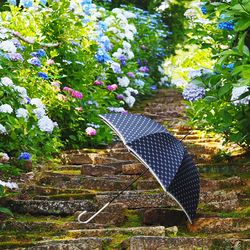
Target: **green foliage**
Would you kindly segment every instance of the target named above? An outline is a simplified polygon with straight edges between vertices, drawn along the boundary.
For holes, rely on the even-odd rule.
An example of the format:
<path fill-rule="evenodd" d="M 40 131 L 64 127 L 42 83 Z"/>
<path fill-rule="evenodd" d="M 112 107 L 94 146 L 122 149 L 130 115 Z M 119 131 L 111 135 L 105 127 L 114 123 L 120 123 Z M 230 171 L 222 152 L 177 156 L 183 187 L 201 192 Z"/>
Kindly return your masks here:
<path fill-rule="evenodd" d="M 189 106 L 188 113 L 191 119 L 191 123 L 199 128 L 223 134 L 226 140 L 235 142 L 244 147 L 248 150 L 250 143 L 250 123 L 249 125 L 250 111 L 249 98 L 250 92 L 249 88 L 250 84 L 250 59 L 249 46 L 250 8 L 249 1 L 235 1 L 233 0 L 229 3 L 215 2 L 207 3 L 202 1 L 194 7 L 185 13 L 190 23 L 185 32 L 188 38 L 184 47 L 188 50 L 179 49 L 176 56 L 170 58 L 170 61 L 175 63 L 179 67 L 170 69 L 170 74 L 175 81 L 181 79 L 184 84 L 190 83 L 204 89 L 205 93 L 205 97 L 190 101 L 190 96 L 195 94 L 184 90 Z M 196 70 L 196 75 L 190 76 L 190 71 Z M 201 10 L 202 5 L 204 13 Z M 188 84 L 186 89 L 190 88 Z"/>

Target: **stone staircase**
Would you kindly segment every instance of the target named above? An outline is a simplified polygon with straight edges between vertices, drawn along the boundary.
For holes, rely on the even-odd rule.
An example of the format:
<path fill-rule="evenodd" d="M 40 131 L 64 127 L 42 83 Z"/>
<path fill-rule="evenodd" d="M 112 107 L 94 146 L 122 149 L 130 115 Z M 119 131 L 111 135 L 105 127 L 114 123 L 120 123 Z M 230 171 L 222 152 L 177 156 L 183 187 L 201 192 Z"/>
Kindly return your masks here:
<path fill-rule="evenodd" d="M 21 191 L 16 197 L 4 201 L 5 206 L 9 207 L 15 214 L 15 218 L 8 218 L 0 223 L 0 249 L 68 250 L 81 249 L 120 249 L 143 250 L 184 249 L 250 249 L 250 218 L 249 179 L 250 159 L 239 155 L 241 149 L 233 145 L 228 148 L 235 156 L 227 160 L 216 162 L 216 155 L 221 149 L 225 148 L 220 137 L 205 134 L 201 131 L 193 130 L 185 125 L 185 108 L 180 94 L 175 90 L 160 90 L 155 98 L 143 101 L 134 112 L 140 112 L 164 124 L 177 138 L 181 139 L 188 133 L 184 141 L 185 145 L 194 158 L 201 176 L 201 186 L 200 201 L 197 217 L 193 224 L 189 224 L 184 214 L 173 200 L 164 193 L 160 186 L 151 174 L 147 173 L 135 183 L 107 208 L 88 224 L 79 224 L 76 219 L 80 211 L 87 210 L 86 214 L 82 216 L 82 220 L 89 218 L 103 205 L 111 199 L 144 171 L 144 166 L 135 159 L 121 143 L 117 143 L 106 149 L 85 149 L 68 151 L 61 155 L 61 164 L 48 164 L 37 169 L 33 178 L 26 178 L 20 183 Z"/>

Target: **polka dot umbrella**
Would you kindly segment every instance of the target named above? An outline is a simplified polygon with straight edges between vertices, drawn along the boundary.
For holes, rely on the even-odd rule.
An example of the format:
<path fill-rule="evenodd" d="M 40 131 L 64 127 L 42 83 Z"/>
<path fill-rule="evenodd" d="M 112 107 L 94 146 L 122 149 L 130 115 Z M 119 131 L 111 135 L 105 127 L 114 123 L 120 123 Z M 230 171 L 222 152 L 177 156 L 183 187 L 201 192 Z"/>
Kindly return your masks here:
<path fill-rule="evenodd" d="M 142 174 L 149 170 L 159 183 L 163 189 L 180 207 L 185 213 L 190 223 L 194 219 L 199 199 L 199 177 L 197 169 L 191 158 L 181 142 L 168 132 L 163 126 L 149 118 L 142 115 L 118 113 L 110 113 L 112 114 L 99 115 L 107 125 L 111 127 L 131 153 L 141 162 L 145 165 L 146 169 Z M 103 207 L 97 213 L 84 223 L 87 223 L 91 220 L 121 194 L 126 188 Z M 78 217 L 78 221 L 81 222 L 80 217 L 85 211 Z"/>

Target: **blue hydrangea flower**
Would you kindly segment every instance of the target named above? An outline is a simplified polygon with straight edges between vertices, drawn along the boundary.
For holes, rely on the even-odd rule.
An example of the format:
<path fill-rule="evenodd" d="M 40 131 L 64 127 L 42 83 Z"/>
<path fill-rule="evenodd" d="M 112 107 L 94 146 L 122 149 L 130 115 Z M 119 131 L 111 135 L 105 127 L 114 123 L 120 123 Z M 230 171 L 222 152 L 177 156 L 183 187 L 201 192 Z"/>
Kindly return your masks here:
<path fill-rule="evenodd" d="M 33 0 L 21 0 L 20 2 L 20 6 L 22 6 L 26 8 L 29 8 L 33 6 Z"/>
<path fill-rule="evenodd" d="M 38 75 L 40 77 L 46 80 L 49 79 L 48 75 L 47 74 L 43 72 L 39 72 Z"/>
<path fill-rule="evenodd" d="M 48 0 L 39 0 L 39 3 L 43 5 L 46 5 L 47 1 Z"/>
<path fill-rule="evenodd" d="M 40 57 L 45 57 L 46 55 L 46 53 L 44 49 L 40 49 L 37 51 L 37 55 Z"/>
<path fill-rule="evenodd" d="M 104 49 L 100 48 L 99 48 L 95 56 L 95 58 L 99 61 L 97 62 L 103 63 L 107 62 L 111 60 L 110 56 L 108 55 Z"/>
<path fill-rule="evenodd" d="M 196 101 L 197 100 L 202 99 L 205 95 L 205 89 L 202 87 L 200 87 L 194 84 L 189 84 L 184 90 L 182 94 L 184 99 L 189 101 L 192 102 Z"/>
<path fill-rule="evenodd" d="M 157 90 L 157 86 L 155 85 L 153 85 L 149 88 L 154 91 Z"/>
<path fill-rule="evenodd" d="M 26 152 L 23 152 L 19 155 L 18 160 L 30 160 L 31 158 L 31 157 L 30 153 Z"/>
<path fill-rule="evenodd" d="M 16 5 L 16 0 L 7 0 L 8 3 L 12 5 Z"/>
<path fill-rule="evenodd" d="M 26 61 L 29 63 L 35 66 L 40 67 L 41 66 L 41 62 L 40 61 L 37 57 L 34 57 Z"/>
<path fill-rule="evenodd" d="M 205 6 L 203 6 L 205 5 L 201 6 L 201 11 L 205 16 L 207 14 L 207 10 Z"/>
<path fill-rule="evenodd" d="M 231 31 L 234 30 L 234 26 L 233 21 L 227 21 L 223 22 L 220 22 L 218 25 L 218 29 Z"/>

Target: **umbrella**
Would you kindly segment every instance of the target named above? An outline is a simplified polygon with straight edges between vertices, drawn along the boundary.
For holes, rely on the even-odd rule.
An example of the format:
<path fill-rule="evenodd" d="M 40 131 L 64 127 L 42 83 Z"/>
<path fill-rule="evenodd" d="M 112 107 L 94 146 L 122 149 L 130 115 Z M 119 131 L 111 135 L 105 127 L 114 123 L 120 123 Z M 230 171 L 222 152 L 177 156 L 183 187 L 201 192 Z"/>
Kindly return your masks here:
<path fill-rule="evenodd" d="M 185 213 L 190 223 L 194 219 L 199 199 L 199 175 L 196 167 L 187 151 L 181 142 L 167 131 L 163 126 L 149 118 L 142 115 L 118 113 L 113 113 L 109 114 L 99 115 L 107 125 L 109 125 L 120 138 L 124 144 L 128 149 L 138 160 L 144 164 L 146 168 L 142 175 L 149 170 L 159 183 L 163 189 L 180 207 Z M 118 197 L 118 196 L 129 187 L 127 187 L 116 196 L 109 202 L 103 206 L 100 210 L 84 223 L 88 223 L 92 219 Z M 80 217 L 85 211 L 78 216 L 78 221 L 81 222 Z M 138 178 L 132 182 L 134 183 Z"/>

